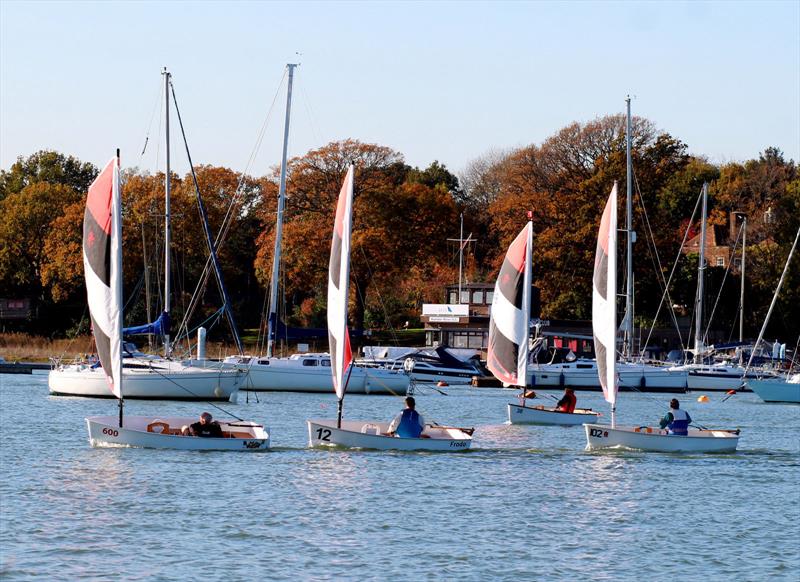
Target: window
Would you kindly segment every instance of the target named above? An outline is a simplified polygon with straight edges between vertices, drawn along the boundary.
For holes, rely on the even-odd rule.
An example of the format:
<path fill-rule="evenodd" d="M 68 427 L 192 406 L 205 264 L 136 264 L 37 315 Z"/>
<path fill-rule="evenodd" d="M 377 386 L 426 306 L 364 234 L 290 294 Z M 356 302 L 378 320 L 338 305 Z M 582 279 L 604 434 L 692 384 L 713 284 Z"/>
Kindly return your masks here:
<path fill-rule="evenodd" d="M 492 304 L 493 300 L 493 291 L 487 291 L 486 294 L 486 303 L 488 304 Z"/>
<path fill-rule="evenodd" d="M 303 366 L 317 366 L 318 364 L 317 360 L 309 359 L 304 359 L 303 362 Z"/>
<path fill-rule="evenodd" d="M 451 304 L 458 304 L 458 292 L 455 290 L 450 290 L 448 293 L 448 303 Z"/>
<path fill-rule="evenodd" d="M 325 367 L 330 367 L 331 365 L 331 364 L 330 360 L 326 359 L 324 360 L 322 360 L 322 366 Z"/>
<path fill-rule="evenodd" d="M 262 359 L 264 360 L 259 360 L 258 363 L 260 365 L 268 365 L 270 364 L 270 360 L 266 359 Z"/>
<path fill-rule="evenodd" d="M 461 293 L 461 303 L 469 303 L 470 293 L 468 290 L 462 290 Z"/>
<path fill-rule="evenodd" d="M 483 298 L 484 294 L 482 290 L 475 290 L 472 294 L 472 301 L 470 301 L 474 304 L 482 304 L 483 302 Z"/>
<path fill-rule="evenodd" d="M 716 266 L 723 267 L 725 266 L 725 258 L 723 257 L 717 257 L 716 260 Z"/>
<path fill-rule="evenodd" d="M 7 305 L 9 310 L 10 309 L 24 309 L 24 301 L 22 300 L 8 300 Z"/>

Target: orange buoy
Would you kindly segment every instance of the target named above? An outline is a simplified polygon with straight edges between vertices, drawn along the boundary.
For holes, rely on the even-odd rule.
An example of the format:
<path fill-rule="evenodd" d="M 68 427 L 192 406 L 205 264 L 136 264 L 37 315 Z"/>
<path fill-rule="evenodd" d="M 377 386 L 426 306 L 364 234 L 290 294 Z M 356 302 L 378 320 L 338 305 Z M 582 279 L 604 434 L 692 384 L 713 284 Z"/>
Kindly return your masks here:
<path fill-rule="evenodd" d="M 702 395 L 697 398 L 697 401 L 701 403 L 705 403 L 709 402 L 709 400 L 708 396 L 704 395 Z"/>
<path fill-rule="evenodd" d="M 438 383 L 437 381 L 437 386 L 440 387 L 444 387 L 448 386 L 448 383 L 444 381 L 439 381 Z"/>

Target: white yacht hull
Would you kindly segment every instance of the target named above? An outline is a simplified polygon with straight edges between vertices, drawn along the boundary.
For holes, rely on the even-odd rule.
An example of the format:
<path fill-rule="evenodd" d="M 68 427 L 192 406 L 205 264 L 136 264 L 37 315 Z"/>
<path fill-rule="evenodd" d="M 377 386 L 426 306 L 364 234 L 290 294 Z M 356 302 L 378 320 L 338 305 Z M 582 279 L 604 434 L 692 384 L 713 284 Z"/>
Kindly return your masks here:
<path fill-rule="evenodd" d="M 390 423 L 366 421 L 342 421 L 342 427 L 338 429 L 336 420 L 320 419 L 307 420 L 309 435 L 309 446 L 313 447 L 328 446 L 380 450 L 421 451 L 435 451 L 444 452 L 463 451 L 471 448 L 472 436 L 460 428 L 427 426 L 423 434 L 430 438 L 401 438 L 385 435 Z"/>
<path fill-rule="evenodd" d="M 685 392 L 687 385 L 687 375 L 686 371 L 639 364 L 625 364 L 619 363 L 617 367 L 619 378 L 619 389 L 623 391 L 633 390 L 659 392 Z M 566 386 L 589 390 L 601 390 L 596 362 L 579 362 L 561 364 L 543 365 L 529 371 L 529 385 L 536 387 L 552 386 L 559 387 Z"/>
<path fill-rule="evenodd" d="M 580 425 L 585 423 L 596 422 L 600 414 L 597 412 L 581 409 L 577 409 L 572 413 L 558 411 L 553 408 L 546 408 L 542 406 L 532 407 L 509 403 L 508 406 L 508 420 L 510 424 L 525 424 L 571 426 Z"/>
<path fill-rule="evenodd" d="M 229 401 L 235 397 L 244 380 L 244 375 L 235 369 L 217 370 L 183 366 L 177 363 L 168 362 L 156 368 L 123 369 L 123 378 L 126 399 L 154 399 L 208 401 Z M 48 381 L 50 395 L 114 398 L 109 388 L 106 377 L 102 369 L 79 365 L 58 367 L 50 371 Z"/>
<path fill-rule="evenodd" d="M 795 375 L 796 380 L 788 381 L 781 379 L 759 380 L 748 380 L 748 387 L 759 396 L 764 402 L 795 403 L 800 403 L 800 375 Z"/>
<path fill-rule="evenodd" d="M 135 416 L 126 416 L 123 421 L 124 427 L 119 427 L 118 416 L 93 416 L 86 419 L 90 443 L 92 447 L 131 447 L 204 451 L 254 451 L 265 450 L 270 447 L 270 437 L 268 431 L 262 426 L 249 421 L 219 422 L 226 438 L 208 438 L 173 434 L 182 428 L 196 422 L 197 418 L 183 417 L 162 418 Z"/>
<path fill-rule="evenodd" d="M 301 356 L 297 358 L 252 358 L 249 363 L 240 361 L 235 363 L 236 357 L 226 359 L 226 364 L 234 364 L 247 373 L 241 389 L 251 391 L 281 391 L 319 393 L 330 394 L 334 392 L 330 363 L 326 360 L 327 365 L 322 365 L 318 358 L 314 357 L 305 358 Z M 347 393 L 354 394 L 403 395 L 408 393 L 411 378 L 403 372 L 353 366 L 347 381 Z M 314 365 L 304 365 L 304 361 L 314 362 Z"/>
<path fill-rule="evenodd" d="M 614 448 L 661 452 L 729 453 L 735 452 L 738 444 L 739 436 L 736 432 L 723 430 L 700 430 L 690 429 L 688 436 L 669 435 L 662 429 L 646 427 L 620 427 L 612 428 L 608 425 L 590 424 L 584 424 L 587 440 L 587 450 L 610 449 Z"/>

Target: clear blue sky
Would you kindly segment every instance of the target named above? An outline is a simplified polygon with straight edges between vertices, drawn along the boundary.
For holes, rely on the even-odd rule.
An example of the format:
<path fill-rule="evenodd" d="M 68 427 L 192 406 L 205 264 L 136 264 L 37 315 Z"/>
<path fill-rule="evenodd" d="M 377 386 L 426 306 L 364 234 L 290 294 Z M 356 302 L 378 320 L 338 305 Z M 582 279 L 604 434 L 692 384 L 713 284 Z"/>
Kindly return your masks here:
<path fill-rule="evenodd" d="M 244 170 L 282 77 L 285 63 L 299 59 L 289 155 L 298 155 L 333 140 L 351 137 L 396 148 L 413 165 L 426 166 L 436 158 L 456 172 L 485 151 L 539 143 L 568 123 L 624 111 L 625 94 L 633 95 L 633 111 L 688 144 L 691 153 L 707 154 L 714 162 L 750 159 L 769 146 L 780 147 L 789 159 L 800 160 L 800 2 L 537 2 L 533 3 L 425 2 L 15 2 L 0 0 L 0 167 L 7 170 L 17 157 L 48 147 L 100 165 L 120 146 L 124 164 L 156 170 L 159 113 L 155 114 L 163 65 L 171 69 L 194 160 Z M 251 173 L 262 175 L 279 161 L 284 98 L 281 94 Z M 173 141 L 173 167 L 182 173 L 187 167 L 177 139 Z M 139 156 L 149 127 L 150 145 L 144 159 Z"/>

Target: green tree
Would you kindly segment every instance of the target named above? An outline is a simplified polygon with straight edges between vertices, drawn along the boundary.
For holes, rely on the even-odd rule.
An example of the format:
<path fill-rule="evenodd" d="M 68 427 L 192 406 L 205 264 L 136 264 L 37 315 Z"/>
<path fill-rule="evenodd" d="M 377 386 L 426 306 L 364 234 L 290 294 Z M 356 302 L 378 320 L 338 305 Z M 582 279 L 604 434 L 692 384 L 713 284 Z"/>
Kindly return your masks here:
<path fill-rule="evenodd" d="M 49 150 L 42 150 L 25 158 L 20 155 L 9 171 L 0 170 L 0 201 L 9 195 L 22 191 L 25 187 L 34 183 L 43 182 L 67 186 L 81 193 L 87 192 L 90 185 L 99 173 L 97 168 L 90 163 L 83 162 L 72 156 L 67 156 L 58 152 Z"/>

